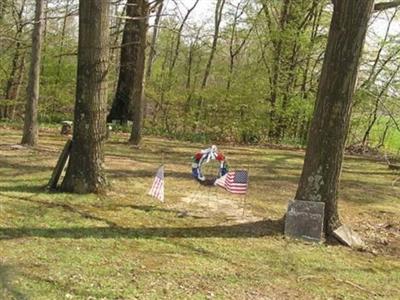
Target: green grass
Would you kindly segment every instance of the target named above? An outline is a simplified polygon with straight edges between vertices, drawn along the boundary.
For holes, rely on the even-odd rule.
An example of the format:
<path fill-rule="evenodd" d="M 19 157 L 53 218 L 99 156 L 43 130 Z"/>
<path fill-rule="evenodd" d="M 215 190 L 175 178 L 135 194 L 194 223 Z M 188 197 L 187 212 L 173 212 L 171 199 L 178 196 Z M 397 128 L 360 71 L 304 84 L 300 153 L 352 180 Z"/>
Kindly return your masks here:
<path fill-rule="evenodd" d="M 0 132 L 0 299 L 272 299 L 398 299 L 400 279 L 400 186 L 391 186 L 396 177 L 384 164 L 356 157 L 346 157 L 340 196 L 340 208 L 343 221 L 353 227 L 364 237 L 371 251 L 359 252 L 337 245 L 320 245 L 285 239 L 282 234 L 282 217 L 289 199 L 293 198 L 302 166 L 303 152 L 252 147 L 220 146 L 233 168 L 250 167 L 250 192 L 245 204 L 244 214 L 242 199 L 228 195 L 219 189 L 200 188 L 190 177 L 190 157 L 205 145 L 146 137 L 141 149 L 130 148 L 126 143 L 127 134 L 114 134 L 106 147 L 107 175 L 112 187 L 104 196 L 49 193 L 44 190 L 64 141 L 53 128 L 41 133 L 40 146 L 34 149 L 12 150 L 10 145 L 20 142 L 20 132 L 4 127 Z M 161 160 L 160 152 L 165 152 L 166 178 L 166 203 L 162 204 L 146 196 L 155 172 Z M 214 209 L 211 199 L 227 199 L 237 205 L 223 209 Z M 182 200 L 193 193 L 205 195 L 202 201 L 186 202 Z M 187 209 L 189 216 L 182 218 L 177 217 L 177 212 Z"/>
<path fill-rule="evenodd" d="M 392 127 L 388 130 L 387 135 L 385 142 L 385 148 L 388 151 L 398 155 L 400 154 L 400 133 L 397 129 Z M 373 128 L 371 131 L 371 140 L 372 144 L 379 144 L 380 140 L 382 137 L 382 133 L 384 132 L 388 118 L 381 118 Z"/>

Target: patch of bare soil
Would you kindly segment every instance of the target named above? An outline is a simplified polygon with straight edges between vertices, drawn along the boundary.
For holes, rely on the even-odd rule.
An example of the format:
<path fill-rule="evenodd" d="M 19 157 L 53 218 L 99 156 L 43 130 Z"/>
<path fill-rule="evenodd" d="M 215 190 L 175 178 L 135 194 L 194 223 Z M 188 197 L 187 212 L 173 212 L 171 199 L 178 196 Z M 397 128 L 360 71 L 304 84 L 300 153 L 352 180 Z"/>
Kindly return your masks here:
<path fill-rule="evenodd" d="M 367 145 L 358 144 L 355 144 L 347 146 L 345 150 L 347 154 L 354 155 L 374 156 L 378 156 L 379 154 L 379 150 L 375 148 L 373 148 Z"/>
<path fill-rule="evenodd" d="M 396 213 L 385 211 L 379 211 L 372 214 L 363 214 L 362 218 L 353 223 L 352 227 L 356 229 L 366 244 L 366 250 L 376 255 L 390 255 L 400 258 L 400 221 L 398 218 Z"/>
<path fill-rule="evenodd" d="M 233 223 L 243 223 L 260 221 L 262 218 L 253 215 L 250 209 L 243 198 L 240 197 L 230 198 L 223 194 L 216 191 L 208 191 L 201 189 L 199 191 L 191 193 L 181 199 L 182 201 L 179 205 L 179 209 L 185 210 L 189 216 L 194 216 L 206 218 L 223 218 L 226 222 Z"/>

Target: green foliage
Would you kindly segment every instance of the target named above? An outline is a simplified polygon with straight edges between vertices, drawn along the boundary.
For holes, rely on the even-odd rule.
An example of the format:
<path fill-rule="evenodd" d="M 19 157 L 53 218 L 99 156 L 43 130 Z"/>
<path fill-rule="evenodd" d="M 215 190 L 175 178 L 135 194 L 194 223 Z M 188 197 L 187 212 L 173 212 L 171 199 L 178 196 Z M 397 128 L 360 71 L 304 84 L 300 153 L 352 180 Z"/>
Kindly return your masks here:
<path fill-rule="evenodd" d="M 146 106 L 145 133 L 196 141 L 204 141 L 247 143 L 263 143 L 268 142 L 305 145 L 314 104 L 332 10 L 326 7 L 330 1 L 277 1 L 249 0 L 236 7 L 232 5 L 225 5 L 219 39 L 207 85 L 202 86 L 206 64 L 209 58 L 214 27 L 195 22 L 190 16 L 179 35 L 182 17 L 171 9 L 161 18 L 160 29 L 155 47 L 156 53 L 151 75 L 145 84 Z M 375 100 L 388 80 L 395 75 L 390 87 L 382 94 L 375 123 L 368 139 L 370 145 L 378 146 L 385 130 L 387 117 L 391 118 L 384 143 L 385 147 L 395 150 L 399 143 L 396 123 L 400 124 L 400 111 L 397 103 L 399 84 L 394 58 L 399 49 L 395 36 L 389 34 L 386 40 L 382 35 L 370 34 L 360 69 L 360 83 L 356 95 L 348 144 L 360 143 L 371 121 Z M 50 0 L 43 53 L 39 111 L 40 122 L 46 123 L 72 119 L 75 100 L 76 63 L 78 23 L 74 13 L 64 19 L 66 6 L 64 2 Z M 7 108 L 15 108 L 15 116 L 0 114 L 1 117 L 10 117 L 21 120 L 23 115 L 29 59 L 30 35 L 33 4 L 28 0 L 20 21 L 25 24 L 18 36 L 20 56 L 26 58 L 17 98 L 6 99 L 6 88 L 11 76 L 13 59 L 17 48 L 16 37 L 19 25 L 14 15 L 23 1 L 15 1 L 12 5 L 8 2 L 4 17 L 0 23 L 0 34 L 4 34 L 0 55 L 0 113 Z M 113 100 L 116 88 L 119 62 L 119 47 L 124 19 L 112 17 L 111 22 L 109 84 L 109 104 Z M 117 15 L 123 14 L 123 6 L 115 2 L 112 10 Z M 70 0 L 68 10 L 74 12 L 77 8 L 77 0 Z M 213 18 L 211 13 L 209 17 L 212 25 Z"/>

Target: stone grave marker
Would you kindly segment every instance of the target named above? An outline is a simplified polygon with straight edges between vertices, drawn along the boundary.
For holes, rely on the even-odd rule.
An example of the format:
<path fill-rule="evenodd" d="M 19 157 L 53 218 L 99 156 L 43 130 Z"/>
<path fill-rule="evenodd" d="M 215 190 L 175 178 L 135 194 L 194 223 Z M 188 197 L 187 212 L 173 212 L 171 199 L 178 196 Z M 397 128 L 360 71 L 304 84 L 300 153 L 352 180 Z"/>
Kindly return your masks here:
<path fill-rule="evenodd" d="M 291 200 L 289 202 L 288 209 L 286 214 L 285 223 L 285 235 L 291 237 L 301 239 L 308 241 L 316 242 L 320 242 L 322 238 L 324 214 L 325 203 L 321 202 L 311 201 Z"/>
<path fill-rule="evenodd" d="M 366 246 L 365 245 L 360 236 L 355 232 L 348 226 L 346 225 L 342 225 L 333 232 L 334 237 L 338 239 L 343 244 L 352 248 L 358 249 L 362 249 Z"/>

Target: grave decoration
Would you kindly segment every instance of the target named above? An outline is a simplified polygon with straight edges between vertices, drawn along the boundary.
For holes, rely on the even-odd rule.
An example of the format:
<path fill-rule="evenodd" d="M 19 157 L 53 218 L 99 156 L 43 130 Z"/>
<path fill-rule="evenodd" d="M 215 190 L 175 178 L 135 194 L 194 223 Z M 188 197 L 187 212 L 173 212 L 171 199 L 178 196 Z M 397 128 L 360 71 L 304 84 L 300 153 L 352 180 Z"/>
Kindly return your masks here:
<path fill-rule="evenodd" d="M 225 157 L 222 153 L 218 151 L 217 145 L 213 145 L 209 148 L 205 149 L 198 152 L 193 156 L 192 169 L 192 176 L 198 181 L 203 184 L 213 186 L 215 181 L 219 178 L 227 174 L 228 170 L 228 165 L 225 159 Z M 202 171 L 202 167 L 206 164 L 212 160 L 217 160 L 219 163 L 219 167 L 216 171 L 216 177 L 212 178 L 207 178 L 203 175 Z"/>

